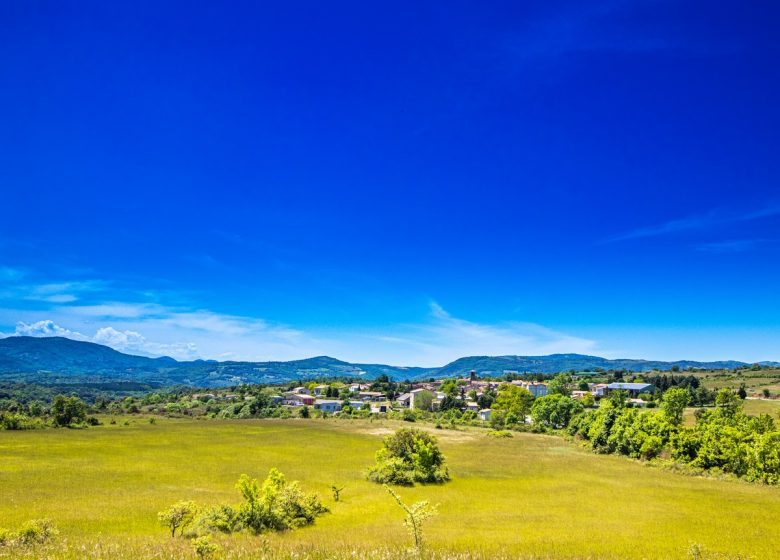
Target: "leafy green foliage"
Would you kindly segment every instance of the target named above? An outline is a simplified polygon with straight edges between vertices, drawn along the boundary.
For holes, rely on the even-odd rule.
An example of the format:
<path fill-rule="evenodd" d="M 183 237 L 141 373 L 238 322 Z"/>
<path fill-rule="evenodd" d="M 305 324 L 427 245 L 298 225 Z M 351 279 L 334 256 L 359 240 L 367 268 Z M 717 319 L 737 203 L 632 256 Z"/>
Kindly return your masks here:
<path fill-rule="evenodd" d="M 211 538 L 208 534 L 192 539 L 192 545 L 194 550 L 198 557 L 202 560 L 209 558 L 221 548 L 216 544 L 211 542 Z"/>
<path fill-rule="evenodd" d="M 424 431 L 415 429 L 405 428 L 398 430 L 395 434 L 385 437 L 383 441 L 383 446 L 376 454 L 376 464 L 371 467 L 368 472 L 368 478 L 374 482 L 404 485 L 412 485 L 416 482 L 425 483 L 440 483 L 449 480 L 449 474 L 447 469 L 444 465 L 445 459 L 438 447 L 436 438 Z"/>
<path fill-rule="evenodd" d="M 0 412 L 0 430 L 23 430 L 40 428 L 44 426 L 43 422 L 38 418 L 32 418 L 24 414 L 18 413 Z"/>
<path fill-rule="evenodd" d="M 171 537 L 175 537 L 177 529 L 181 535 L 185 528 L 192 523 L 198 510 L 197 505 L 191 501 L 179 501 L 171 506 L 167 509 L 158 513 L 158 519 L 161 524 L 169 529 Z"/>
<path fill-rule="evenodd" d="M 69 426 L 75 423 L 81 423 L 86 421 L 87 417 L 87 405 L 82 400 L 75 396 L 67 397 L 60 395 L 55 397 L 52 403 L 51 412 L 55 425 L 63 427 Z"/>
<path fill-rule="evenodd" d="M 527 389 L 506 383 L 499 386 L 496 398 L 492 406 L 492 410 L 507 413 L 505 418 L 512 414 L 514 421 L 507 421 L 507 424 L 517 423 L 519 421 L 524 421 L 526 415 L 530 412 L 534 397 Z"/>
<path fill-rule="evenodd" d="M 495 438 L 512 438 L 513 436 L 512 432 L 508 430 L 492 430 L 487 432 L 487 436 Z"/>
<path fill-rule="evenodd" d="M 662 410 L 667 421 L 674 425 L 678 425 L 682 424 L 684 410 L 687 407 L 691 400 L 690 394 L 688 390 L 683 388 L 673 388 L 666 391 L 663 395 Z"/>
<path fill-rule="evenodd" d="M 568 425 L 572 417 L 579 413 L 583 410 L 583 404 L 559 393 L 555 393 L 536 399 L 531 408 L 531 415 L 535 423 L 554 428 L 563 428 Z"/>
<path fill-rule="evenodd" d="M 386 485 L 384 487 L 406 514 L 404 521 L 404 525 L 413 537 L 415 550 L 421 557 L 423 550 L 423 539 L 422 526 L 425 521 L 437 514 L 437 506 L 431 506 L 429 502 L 425 501 L 417 502 L 410 506 L 406 505 L 401 499 L 399 495 Z"/>
<path fill-rule="evenodd" d="M 297 481 L 288 483 L 282 473 L 273 467 L 263 484 L 243 474 L 236 485 L 244 500 L 238 509 L 238 518 L 246 529 L 257 535 L 270 530 L 279 531 L 299 528 L 313 523 L 316 517 L 328 511 L 315 494 L 307 494 L 302 491 Z"/>
<path fill-rule="evenodd" d="M 32 520 L 24 523 L 15 536 L 16 540 L 23 546 L 28 546 L 45 543 L 49 541 L 57 535 L 58 531 L 50 519 L 40 519 L 38 520 Z"/>
<path fill-rule="evenodd" d="M 667 448 L 673 459 L 704 471 L 710 470 L 728 473 L 751 480 L 772 484 L 780 483 L 780 435 L 772 418 L 765 414 L 753 418 L 741 411 L 742 401 L 730 389 L 720 389 L 716 399 L 717 409 L 696 412 L 697 423 L 692 427 L 681 426 L 682 412 L 689 396 L 685 388 L 669 389 L 664 396 L 663 409 L 659 412 L 642 412 L 620 406 L 619 401 L 606 400 L 598 410 L 585 413 L 572 420 L 569 432 L 578 435 L 589 442 L 594 451 L 605 453 L 620 453 L 631 457 L 648 459 L 658 456 Z"/>
<path fill-rule="evenodd" d="M 555 376 L 548 384 L 548 390 L 549 394 L 557 394 L 568 397 L 572 394 L 569 386 L 570 380 L 570 376 L 562 373 Z"/>

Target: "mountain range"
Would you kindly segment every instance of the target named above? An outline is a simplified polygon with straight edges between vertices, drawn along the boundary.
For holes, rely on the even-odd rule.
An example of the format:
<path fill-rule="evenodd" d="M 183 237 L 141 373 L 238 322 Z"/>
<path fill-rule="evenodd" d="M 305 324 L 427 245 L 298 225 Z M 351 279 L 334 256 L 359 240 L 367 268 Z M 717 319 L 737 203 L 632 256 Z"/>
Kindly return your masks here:
<path fill-rule="evenodd" d="M 597 368 L 626 370 L 638 372 L 654 370 L 666 371 L 675 366 L 681 368 L 731 369 L 749 364 L 736 361 L 699 362 L 686 360 L 673 362 L 628 359 L 608 359 L 578 354 L 556 354 L 544 356 L 477 356 L 460 358 L 442 367 L 430 368 L 351 363 L 325 356 L 289 361 L 257 362 L 225 361 L 178 361 L 169 357 L 154 358 L 125 354 L 106 346 L 59 337 L 35 337 L 14 336 L 0 339 L 0 380 L 45 383 L 93 383 L 109 381 L 132 381 L 164 386 L 183 385 L 202 387 L 229 386 L 244 383 L 281 383 L 296 379 L 331 377 L 375 378 L 383 374 L 394 380 L 410 380 L 462 376 L 474 369 L 479 376 L 497 376 L 509 373 L 555 373 L 561 371 L 591 371 Z M 762 362 L 768 365 L 780 365 L 776 362 Z"/>

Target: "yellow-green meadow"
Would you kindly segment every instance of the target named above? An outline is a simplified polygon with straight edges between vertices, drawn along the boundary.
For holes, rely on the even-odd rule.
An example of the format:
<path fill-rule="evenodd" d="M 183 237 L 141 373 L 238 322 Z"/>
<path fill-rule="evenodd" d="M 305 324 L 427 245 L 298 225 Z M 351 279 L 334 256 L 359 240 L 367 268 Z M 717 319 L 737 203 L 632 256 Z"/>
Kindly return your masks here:
<path fill-rule="evenodd" d="M 273 466 L 309 491 L 316 491 L 331 510 L 312 526 L 288 533 L 218 538 L 225 555 L 259 559 L 266 550 L 335 551 L 403 550 L 409 546 L 409 536 L 402 525 L 403 514 L 382 487 L 364 479 L 384 435 L 408 424 L 379 421 L 321 419 L 221 421 L 157 419 L 155 425 L 137 416 L 128 426 L 121 422 L 85 429 L 56 429 L 0 433 L 0 527 L 11 529 L 30 519 L 50 518 L 60 530 L 55 557 L 112 557 L 96 551 L 103 545 L 127 549 L 128 558 L 144 554 L 151 558 L 196 557 L 183 542 L 172 543 L 155 514 L 177 500 L 192 500 L 203 505 L 240 502 L 234 486 L 242 472 L 263 480 Z M 780 517 L 780 488 L 738 481 L 688 476 L 621 457 L 596 455 L 561 437 L 519 433 L 510 438 L 489 438 L 483 429 L 435 430 L 453 479 L 445 484 L 396 489 L 407 503 L 425 499 L 439 506 L 439 514 L 424 527 L 428 549 L 443 555 L 472 553 L 474 557 L 567 558 L 690 558 L 692 547 L 726 558 L 774 558 L 776 554 L 777 521 Z M 344 487 L 340 502 L 334 502 L 330 488 L 335 483 Z"/>

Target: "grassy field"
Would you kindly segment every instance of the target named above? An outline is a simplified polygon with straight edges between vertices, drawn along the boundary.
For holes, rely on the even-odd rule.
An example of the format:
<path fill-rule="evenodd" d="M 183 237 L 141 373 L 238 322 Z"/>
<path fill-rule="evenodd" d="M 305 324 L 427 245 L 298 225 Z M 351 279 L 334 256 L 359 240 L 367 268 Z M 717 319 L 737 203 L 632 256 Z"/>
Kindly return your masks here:
<path fill-rule="evenodd" d="M 157 525 L 156 512 L 180 499 L 192 499 L 203 505 L 239 502 L 233 485 L 243 472 L 262 479 L 273 466 L 322 496 L 332 512 L 319 519 L 314 526 L 286 534 L 222 539 L 225 546 L 247 551 L 279 547 L 296 550 L 364 550 L 403 547 L 408 543 L 401 512 L 382 488 L 362 478 L 383 436 L 400 425 L 384 422 L 324 420 L 209 421 L 159 420 L 154 425 L 138 420 L 128 426 L 117 424 L 81 430 L 47 430 L 0 433 L 0 527 L 12 528 L 31 518 L 51 517 L 60 529 L 60 539 L 74 549 L 85 548 L 76 557 L 119 557 L 116 552 L 99 555 L 96 547 L 137 548 L 129 557 L 139 557 L 139 550 L 172 550 L 164 530 Z M 721 557 L 776 558 L 777 521 L 780 517 L 780 489 L 733 481 L 685 476 L 616 456 L 598 456 L 556 436 L 517 434 L 513 439 L 490 439 L 481 431 L 436 431 L 454 479 L 446 485 L 398 489 L 407 502 L 425 499 L 440 505 L 440 514 L 430 522 L 426 536 L 432 550 L 446 556 L 453 552 L 532 558 L 687 558 L 692 544 Z M 328 487 L 335 482 L 345 486 L 341 502 L 334 504 Z M 181 542 L 173 553 L 151 557 L 195 557 Z"/>
<path fill-rule="evenodd" d="M 744 385 L 749 396 L 761 396 L 764 389 L 768 389 L 772 395 L 780 395 L 780 370 L 773 369 L 769 370 L 752 371 L 748 370 L 705 372 L 694 372 L 693 375 L 699 377 L 704 387 L 711 389 L 718 389 L 725 387 L 736 390 L 742 385 Z"/>
<path fill-rule="evenodd" d="M 768 414 L 774 418 L 776 422 L 780 422 L 780 400 L 774 399 L 767 399 L 749 398 L 743 401 L 743 409 L 746 414 L 754 416 L 761 414 Z M 695 407 L 691 407 L 685 410 L 684 416 L 685 424 L 692 427 L 696 422 L 694 414 L 696 409 Z"/>

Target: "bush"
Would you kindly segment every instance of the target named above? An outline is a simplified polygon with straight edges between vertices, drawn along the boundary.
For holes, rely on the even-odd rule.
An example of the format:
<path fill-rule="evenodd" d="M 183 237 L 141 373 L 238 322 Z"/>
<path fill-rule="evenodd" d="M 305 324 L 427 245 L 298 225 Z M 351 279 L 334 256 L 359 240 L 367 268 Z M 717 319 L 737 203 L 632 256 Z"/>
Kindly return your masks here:
<path fill-rule="evenodd" d="M 492 430 L 487 432 L 487 436 L 497 438 L 512 438 L 513 434 L 508 430 Z"/>
<path fill-rule="evenodd" d="M 175 536 L 177 529 L 181 535 L 185 528 L 191 524 L 194 519 L 198 509 L 196 504 L 191 501 L 180 501 L 170 507 L 166 510 L 158 513 L 158 519 L 161 524 L 169 529 L 171 537 Z"/>
<path fill-rule="evenodd" d="M 65 427 L 75 424 L 86 422 L 87 406 L 82 400 L 75 396 L 69 397 L 58 395 L 53 399 L 51 410 L 54 422 L 56 426 Z"/>
<path fill-rule="evenodd" d="M 567 427 L 571 419 L 583 410 L 583 405 L 579 402 L 561 394 L 557 393 L 535 399 L 531 409 L 531 413 L 534 423 L 558 429 Z"/>
<path fill-rule="evenodd" d="M 23 414 L 4 412 L 0 412 L 0 430 L 24 430 L 40 428 L 44 427 L 42 421 L 37 418 L 31 418 Z"/>
<path fill-rule="evenodd" d="M 195 533 L 199 535 L 212 532 L 232 533 L 241 529 L 241 523 L 237 511 L 228 505 L 222 505 L 209 508 L 202 511 L 194 521 Z"/>
<path fill-rule="evenodd" d="M 444 458 L 438 447 L 436 437 L 417 429 L 404 428 L 399 430 L 394 434 L 383 439 L 383 447 L 376 454 L 376 464 L 371 467 L 368 472 L 368 478 L 374 482 L 404 485 L 412 485 L 416 482 L 427 483 L 439 483 L 449 480 L 449 474 L 444 464 Z"/>
<path fill-rule="evenodd" d="M 39 520 L 32 520 L 25 523 L 20 529 L 17 534 L 17 538 L 20 544 L 27 546 L 46 543 L 59 533 L 51 521 L 47 519 L 41 519 Z"/>
<path fill-rule="evenodd" d="M 251 479 L 246 475 L 242 475 L 236 486 L 244 498 L 244 502 L 238 507 L 238 518 L 244 527 L 257 534 L 270 530 L 280 531 L 293 529 L 312 524 L 316 517 L 328 511 L 316 495 L 303 493 L 297 482 L 288 483 L 282 473 L 275 468 L 270 470 L 268 477 L 261 485 L 256 479 Z"/>
<path fill-rule="evenodd" d="M 209 557 L 219 550 L 219 546 L 211 542 L 210 536 L 206 535 L 193 539 L 192 544 L 194 550 L 200 559 L 204 559 Z"/>

